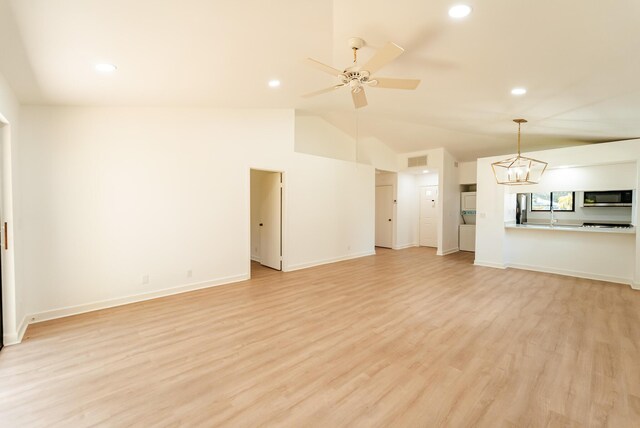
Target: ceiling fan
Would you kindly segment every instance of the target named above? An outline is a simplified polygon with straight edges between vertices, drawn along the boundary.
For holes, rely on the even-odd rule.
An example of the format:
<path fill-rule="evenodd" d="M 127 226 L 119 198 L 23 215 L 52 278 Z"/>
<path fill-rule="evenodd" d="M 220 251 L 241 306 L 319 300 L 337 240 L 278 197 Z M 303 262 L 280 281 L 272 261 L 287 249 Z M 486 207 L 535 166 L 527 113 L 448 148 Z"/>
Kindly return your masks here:
<path fill-rule="evenodd" d="M 306 98 L 330 92 L 343 87 L 349 87 L 351 92 L 355 108 L 361 108 L 368 104 L 364 90 L 365 86 L 381 88 L 398 89 L 416 89 L 420 82 L 420 79 L 404 79 L 381 77 L 372 77 L 373 74 L 403 53 L 404 49 L 393 43 L 389 42 L 376 52 L 368 62 L 362 66 L 357 64 L 357 51 L 366 44 L 362 38 L 350 38 L 349 45 L 353 52 L 353 65 L 341 71 L 311 58 L 306 59 L 307 63 L 338 78 L 340 83 L 331 87 L 303 95 Z"/>

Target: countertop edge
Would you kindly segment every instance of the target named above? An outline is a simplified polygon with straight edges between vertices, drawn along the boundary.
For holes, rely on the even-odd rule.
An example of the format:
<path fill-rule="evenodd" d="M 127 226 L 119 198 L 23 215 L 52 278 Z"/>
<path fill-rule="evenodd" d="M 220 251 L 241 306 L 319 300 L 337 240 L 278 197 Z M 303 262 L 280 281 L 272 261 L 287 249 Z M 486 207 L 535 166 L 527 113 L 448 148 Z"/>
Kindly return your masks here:
<path fill-rule="evenodd" d="M 636 227 L 622 229 L 608 228 L 588 228 L 582 227 L 539 225 L 524 225 L 512 223 L 505 223 L 505 229 L 534 230 L 558 231 L 567 232 L 596 233 L 606 233 L 621 234 L 636 235 Z"/>

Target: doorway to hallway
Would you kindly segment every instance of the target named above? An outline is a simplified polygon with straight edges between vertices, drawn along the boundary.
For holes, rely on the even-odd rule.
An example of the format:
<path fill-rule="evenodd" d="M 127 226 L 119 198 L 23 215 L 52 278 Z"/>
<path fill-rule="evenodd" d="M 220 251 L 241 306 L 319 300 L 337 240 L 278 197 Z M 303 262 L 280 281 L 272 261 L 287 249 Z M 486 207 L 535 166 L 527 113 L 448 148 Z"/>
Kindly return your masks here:
<path fill-rule="evenodd" d="M 279 172 L 250 169 L 250 208 L 251 260 L 259 263 L 264 266 L 277 270 L 282 270 L 282 224 L 283 174 Z"/>

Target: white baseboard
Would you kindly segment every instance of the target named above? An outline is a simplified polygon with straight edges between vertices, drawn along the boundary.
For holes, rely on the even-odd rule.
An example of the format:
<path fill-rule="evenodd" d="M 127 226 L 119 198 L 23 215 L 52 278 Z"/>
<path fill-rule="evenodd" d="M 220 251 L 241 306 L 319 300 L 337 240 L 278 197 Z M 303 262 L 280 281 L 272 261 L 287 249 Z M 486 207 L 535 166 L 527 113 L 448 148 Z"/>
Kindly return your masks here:
<path fill-rule="evenodd" d="M 459 248 L 457 247 L 455 248 L 453 248 L 439 252 L 439 251 L 435 254 L 441 256 L 445 256 L 459 251 Z"/>
<path fill-rule="evenodd" d="M 419 245 L 415 243 L 408 243 L 410 244 L 406 244 L 394 246 L 391 248 L 395 250 L 400 250 L 409 248 L 416 247 Z"/>
<path fill-rule="evenodd" d="M 22 320 L 15 333 L 5 334 L 3 336 L 3 341 L 4 345 L 8 346 L 18 344 L 22 341 L 27 328 L 29 324 L 29 320 L 28 316 L 24 316 Z"/>
<path fill-rule="evenodd" d="M 483 261 L 476 259 L 475 258 L 474 265 L 478 266 L 485 267 L 500 269 L 504 269 L 507 267 L 504 265 L 499 263 Z"/>
<path fill-rule="evenodd" d="M 89 312 L 153 299 L 197 290 L 231 283 L 250 279 L 248 274 L 242 274 L 203 282 L 188 284 L 156 291 L 107 300 L 56 309 L 42 312 L 28 316 L 28 323 L 35 323 Z"/>
<path fill-rule="evenodd" d="M 576 271 L 564 269 L 552 268 L 541 266 L 521 264 L 508 264 L 508 267 L 511 268 L 555 274 L 574 277 L 596 280 L 630 285 L 633 289 L 633 281 L 629 278 L 619 277 L 599 274 L 581 271 Z"/>
<path fill-rule="evenodd" d="M 261 260 L 260 257 L 255 256 L 251 256 L 251 260 L 256 262 L 260 263 Z"/>
<path fill-rule="evenodd" d="M 354 254 L 346 255 L 344 256 L 327 259 L 312 262 L 304 263 L 288 266 L 283 270 L 287 272 L 304 269 L 316 266 L 349 260 L 357 258 L 375 255 L 375 250 Z"/>
<path fill-rule="evenodd" d="M 636 290 L 640 290 L 640 283 L 635 282 L 631 282 L 630 285 L 632 289 Z"/>

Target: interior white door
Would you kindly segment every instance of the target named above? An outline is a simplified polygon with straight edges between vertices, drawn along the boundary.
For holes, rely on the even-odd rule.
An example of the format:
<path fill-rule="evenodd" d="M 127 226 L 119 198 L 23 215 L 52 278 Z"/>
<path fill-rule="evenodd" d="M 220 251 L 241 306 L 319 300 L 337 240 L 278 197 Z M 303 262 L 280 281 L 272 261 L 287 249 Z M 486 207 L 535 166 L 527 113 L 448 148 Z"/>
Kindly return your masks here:
<path fill-rule="evenodd" d="M 419 233 L 419 246 L 437 247 L 437 231 L 438 209 L 438 186 L 425 186 L 420 188 L 420 210 Z"/>
<path fill-rule="evenodd" d="M 375 234 L 375 246 L 381 247 L 392 248 L 393 232 L 393 188 L 389 185 L 384 186 L 376 186 L 376 193 Z"/>
<path fill-rule="evenodd" d="M 266 173 L 262 181 L 262 198 L 260 211 L 261 215 L 260 232 L 260 264 L 277 270 L 281 270 L 281 232 L 282 224 L 281 220 L 282 200 L 281 173 Z"/>

